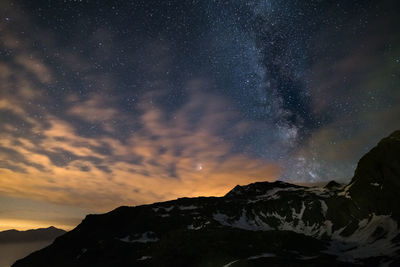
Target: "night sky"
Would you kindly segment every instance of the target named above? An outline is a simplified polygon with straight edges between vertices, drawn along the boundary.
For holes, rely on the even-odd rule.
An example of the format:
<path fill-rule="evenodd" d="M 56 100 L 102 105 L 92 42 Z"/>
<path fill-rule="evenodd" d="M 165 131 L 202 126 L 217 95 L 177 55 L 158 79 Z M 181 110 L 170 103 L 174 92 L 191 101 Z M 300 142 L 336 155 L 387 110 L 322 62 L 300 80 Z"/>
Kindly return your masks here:
<path fill-rule="evenodd" d="M 359 158 L 381 139 L 400 127 L 400 4 L 396 1 L 289 1 L 285 0 L 219 1 L 214 0 L 170 1 L 135 0 L 131 1 L 19 1 L 1 0 L 0 5 L 0 229 L 15 228 L 20 229 L 52 225 L 69 229 L 78 223 L 86 213 L 104 212 L 121 205 L 135 205 L 187 196 L 222 196 L 237 184 L 279 180 L 301 183 L 312 183 L 333 180 L 344 182 L 350 181 Z"/>

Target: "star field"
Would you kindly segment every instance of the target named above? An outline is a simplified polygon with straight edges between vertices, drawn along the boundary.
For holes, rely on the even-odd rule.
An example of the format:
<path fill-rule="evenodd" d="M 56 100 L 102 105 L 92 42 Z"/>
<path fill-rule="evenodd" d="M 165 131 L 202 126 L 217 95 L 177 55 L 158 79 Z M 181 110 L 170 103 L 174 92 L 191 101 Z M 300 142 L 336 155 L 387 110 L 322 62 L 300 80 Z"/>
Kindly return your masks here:
<path fill-rule="evenodd" d="M 25 199 L 38 202 L 36 210 L 47 205 L 68 205 L 68 218 L 53 219 L 63 223 L 86 212 L 104 211 L 118 205 L 134 205 L 185 196 L 221 195 L 237 184 L 278 179 L 297 182 L 348 181 L 360 156 L 373 147 L 380 138 L 400 127 L 400 36 L 397 28 L 399 5 L 396 1 L 283 1 L 279 0 L 225 1 L 9 1 L 0 3 L 0 184 L 0 197 L 4 198 L 3 211 L 19 205 Z M 28 220 L 32 215 L 24 211 L 19 215 L 6 214 L 2 220 Z"/>

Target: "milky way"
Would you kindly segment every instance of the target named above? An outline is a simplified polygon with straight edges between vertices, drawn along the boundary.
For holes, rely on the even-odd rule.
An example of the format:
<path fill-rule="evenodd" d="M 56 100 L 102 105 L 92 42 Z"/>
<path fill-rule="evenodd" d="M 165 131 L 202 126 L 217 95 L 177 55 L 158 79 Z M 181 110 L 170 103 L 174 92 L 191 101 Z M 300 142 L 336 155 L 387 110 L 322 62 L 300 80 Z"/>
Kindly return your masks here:
<path fill-rule="evenodd" d="M 3 1 L 0 5 L 0 183 L 0 198 L 12 199 L 17 207 L 23 198 L 39 201 L 38 206 L 64 203 L 90 211 L 102 211 L 123 204 L 139 204 L 185 196 L 224 194 L 231 186 L 262 180 L 282 180 L 300 182 L 349 181 L 358 159 L 380 139 L 400 127 L 400 63 L 399 4 L 394 1 L 180 1 Z M 67 216 L 80 216 L 80 211 L 73 211 Z"/>
<path fill-rule="evenodd" d="M 353 1 L 349 3 L 330 3 L 326 1 L 244 1 L 239 3 L 223 2 L 207 5 L 215 39 L 220 49 L 224 51 L 224 61 L 216 69 L 223 69 L 234 74 L 221 82 L 221 88 L 227 87 L 230 95 L 241 109 L 243 117 L 260 123 L 261 127 L 247 136 L 248 151 L 265 158 L 282 159 L 288 162 L 282 179 L 311 181 L 330 179 L 345 179 L 350 176 L 357 159 L 370 148 L 374 141 L 367 139 L 394 130 L 398 125 L 398 98 L 390 100 L 390 95 L 399 95 L 399 89 L 396 85 L 399 81 L 398 49 L 399 41 L 398 34 L 394 27 L 398 21 L 390 10 L 399 10 L 397 5 L 389 1 L 378 4 L 371 1 Z M 393 123 L 375 121 L 382 115 Z M 376 131 L 373 124 L 383 124 L 381 130 Z M 323 149 L 330 150 L 326 154 Z M 372 85 L 369 80 L 375 80 Z"/>

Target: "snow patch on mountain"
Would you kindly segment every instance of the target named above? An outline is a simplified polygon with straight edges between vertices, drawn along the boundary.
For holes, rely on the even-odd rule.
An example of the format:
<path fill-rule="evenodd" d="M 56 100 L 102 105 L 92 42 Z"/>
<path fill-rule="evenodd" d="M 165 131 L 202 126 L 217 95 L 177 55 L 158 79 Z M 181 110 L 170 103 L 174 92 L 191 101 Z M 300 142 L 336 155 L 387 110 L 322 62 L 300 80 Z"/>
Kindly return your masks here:
<path fill-rule="evenodd" d="M 343 191 L 339 193 L 338 192 L 338 196 L 343 196 L 349 199 L 351 199 L 350 193 L 349 192 L 350 188 L 354 185 L 354 182 L 351 183 L 344 187 Z"/>
<path fill-rule="evenodd" d="M 190 225 L 188 225 L 187 228 L 189 230 L 199 230 L 203 228 L 205 226 L 201 225 L 196 227 L 192 224 Z"/>
<path fill-rule="evenodd" d="M 191 210 L 198 209 L 198 207 L 193 205 L 189 205 L 191 206 L 179 206 L 178 208 L 181 210 Z"/>
<path fill-rule="evenodd" d="M 292 218 L 294 218 L 300 220 L 302 219 L 304 212 L 306 208 L 305 203 L 304 205 L 304 201 L 302 201 L 302 206 L 299 212 L 300 213 L 296 213 L 296 211 L 293 207 L 292 210 Z"/>
<path fill-rule="evenodd" d="M 312 188 L 307 188 L 303 190 L 308 193 L 312 193 L 314 195 L 322 197 L 328 197 L 331 193 L 330 191 L 324 188 L 320 187 L 310 187 Z"/>
<path fill-rule="evenodd" d="M 258 255 L 249 257 L 246 259 L 251 260 L 261 258 L 272 257 L 276 257 L 276 255 L 272 253 L 265 253 Z"/>
<path fill-rule="evenodd" d="M 241 216 L 237 219 L 230 217 L 225 214 L 219 213 L 215 213 L 213 216 L 214 220 L 218 222 L 222 225 L 229 226 L 236 228 L 247 230 L 256 231 L 261 231 L 272 230 L 273 228 L 271 227 L 260 218 L 256 215 L 255 216 L 253 212 L 254 218 L 255 219 L 252 219 L 248 218 L 247 214 L 247 210 L 243 209 L 242 210 Z"/>
<path fill-rule="evenodd" d="M 156 242 L 159 240 L 154 232 L 149 231 L 139 235 L 137 238 L 133 238 L 129 235 L 123 238 L 120 238 L 119 240 L 124 242 L 131 243 L 141 243 Z"/>
<path fill-rule="evenodd" d="M 175 206 L 170 206 L 168 207 L 153 207 L 152 210 L 157 213 L 160 209 L 162 209 L 166 212 L 170 212 L 171 210 L 175 208 Z"/>
<path fill-rule="evenodd" d="M 325 201 L 321 200 L 320 200 L 322 212 L 323 216 L 326 217 L 328 209 L 328 207 Z"/>
<path fill-rule="evenodd" d="M 147 260 L 153 258 L 150 256 L 143 256 L 140 258 L 136 260 L 140 261 Z"/>
<path fill-rule="evenodd" d="M 328 253 L 337 255 L 339 260 L 354 262 L 358 259 L 361 259 L 366 257 L 391 256 L 395 256 L 399 252 L 400 247 L 392 241 L 398 234 L 400 229 L 399 228 L 397 222 L 387 215 L 381 215 L 371 214 L 369 218 L 364 219 L 359 222 L 359 226 L 353 234 L 345 237 L 340 234 L 342 233 L 334 232 L 332 235 L 332 240 L 334 240 L 329 248 L 326 252 Z"/>
<path fill-rule="evenodd" d="M 225 267 L 229 267 L 233 265 L 235 263 L 239 261 L 240 260 L 235 260 L 233 261 L 228 263 L 222 266 Z"/>

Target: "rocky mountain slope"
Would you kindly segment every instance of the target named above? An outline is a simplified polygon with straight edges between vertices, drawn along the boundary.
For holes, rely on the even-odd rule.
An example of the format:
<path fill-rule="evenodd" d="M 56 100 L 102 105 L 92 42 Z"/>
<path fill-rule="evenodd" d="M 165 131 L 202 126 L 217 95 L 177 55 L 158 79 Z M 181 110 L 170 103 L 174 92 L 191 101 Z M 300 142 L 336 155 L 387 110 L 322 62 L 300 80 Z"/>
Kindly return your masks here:
<path fill-rule="evenodd" d="M 177 200 L 134 207 L 120 207 L 108 213 L 100 215 L 89 215 L 75 229 L 56 239 L 53 244 L 14 263 L 14 267 L 33 266 L 354 266 L 400 266 L 400 142 L 400 130 L 383 140 L 360 160 L 352 180 L 347 186 L 332 182 L 323 188 L 309 188 L 278 181 L 273 183 L 261 182 L 243 186 L 237 186 L 223 197 L 182 198 Z"/>

